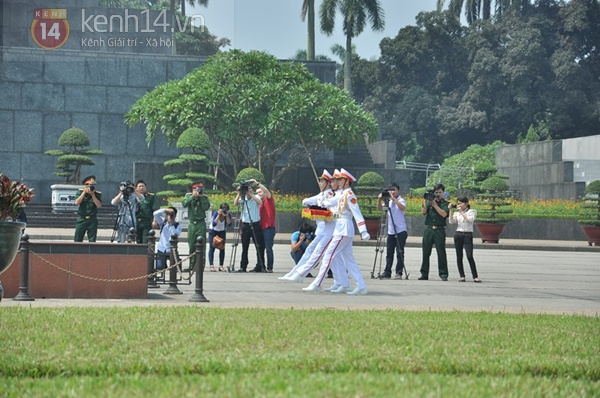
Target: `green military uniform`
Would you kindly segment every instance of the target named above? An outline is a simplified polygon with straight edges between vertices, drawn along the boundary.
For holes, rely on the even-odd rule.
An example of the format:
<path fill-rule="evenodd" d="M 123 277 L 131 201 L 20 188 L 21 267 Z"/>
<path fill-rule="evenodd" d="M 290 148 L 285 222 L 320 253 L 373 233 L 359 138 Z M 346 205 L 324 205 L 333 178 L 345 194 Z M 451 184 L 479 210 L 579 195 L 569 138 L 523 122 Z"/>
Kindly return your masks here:
<path fill-rule="evenodd" d="M 189 222 L 187 234 L 188 238 L 189 254 L 192 255 L 195 251 L 196 239 L 201 236 L 206 239 L 206 213 L 210 208 L 211 204 L 207 196 L 203 195 L 199 197 L 195 197 L 192 195 L 187 195 L 182 202 L 182 206 L 188 209 L 188 218 Z M 195 256 L 190 257 L 190 270 L 194 269 L 195 263 Z"/>
<path fill-rule="evenodd" d="M 445 247 L 445 236 L 446 217 L 442 217 L 428 201 L 425 218 L 425 222 L 426 226 L 424 232 L 422 240 L 422 253 L 423 255 L 421 269 L 421 277 L 427 279 L 429 274 L 430 262 L 430 257 L 433 245 L 435 245 L 438 259 L 438 265 L 439 275 L 443 280 L 448 278 L 448 268 Z M 449 210 L 449 202 L 443 200 L 437 202 L 438 206 L 448 214 Z"/>
<path fill-rule="evenodd" d="M 153 213 L 156 209 L 155 199 L 155 195 L 151 193 L 145 193 L 144 198 L 139 204 L 136 213 L 137 224 L 136 227 L 136 243 L 148 243 L 148 234 L 152 227 Z"/>
<path fill-rule="evenodd" d="M 78 208 L 78 218 L 76 222 L 74 241 L 77 242 L 83 242 L 84 235 L 87 231 L 88 241 L 91 242 L 96 242 L 98 225 L 97 214 L 98 209 L 92 199 L 91 195 L 86 194 Z M 95 190 L 95 195 L 99 202 L 101 200 L 101 192 Z M 78 196 L 83 193 L 84 189 L 83 188 L 78 191 Z"/>

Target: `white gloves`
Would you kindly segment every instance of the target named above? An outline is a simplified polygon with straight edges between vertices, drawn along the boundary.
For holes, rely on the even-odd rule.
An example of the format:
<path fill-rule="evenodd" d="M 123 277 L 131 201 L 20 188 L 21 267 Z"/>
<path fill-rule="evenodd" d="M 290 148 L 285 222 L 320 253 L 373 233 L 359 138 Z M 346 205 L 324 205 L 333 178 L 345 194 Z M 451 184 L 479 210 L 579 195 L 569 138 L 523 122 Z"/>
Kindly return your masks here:
<path fill-rule="evenodd" d="M 361 234 L 362 241 L 363 240 L 370 240 L 370 236 L 368 232 L 367 231 L 363 231 Z"/>

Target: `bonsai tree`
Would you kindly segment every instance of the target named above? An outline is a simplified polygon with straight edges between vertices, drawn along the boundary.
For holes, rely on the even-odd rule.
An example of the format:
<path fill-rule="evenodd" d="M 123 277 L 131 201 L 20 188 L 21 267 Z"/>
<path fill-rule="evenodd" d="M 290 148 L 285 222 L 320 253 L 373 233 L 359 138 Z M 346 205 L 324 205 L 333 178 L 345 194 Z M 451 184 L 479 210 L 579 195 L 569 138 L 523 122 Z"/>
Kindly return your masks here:
<path fill-rule="evenodd" d="M 506 177 L 498 175 L 493 175 L 482 182 L 480 189 L 482 193 L 478 195 L 477 221 L 481 223 L 493 223 L 500 224 L 509 221 L 508 215 L 513 211 L 506 207 L 511 205 L 509 198 L 508 191 L 510 187 L 506 180 Z"/>
<path fill-rule="evenodd" d="M 583 203 L 582 219 L 577 221 L 583 225 L 600 227 L 600 180 L 595 180 L 586 186 L 585 192 L 586 196 L 586 200 L 584 204 Z"/>
<path fill-rule="evenodd" d="M 241 170 L 238 174 L 233 184 L 236 189 L 242 182 L 250 180 L 255 179 L 260 182 L 265 180 L 264 174 L 259 170 L 255 168 L 248 167 Z"/>
<path fill-rule="evenodd" d="M 366 202 L 361 208 L 363 215 L 366 219 L 379 219 L 381 215 L 376 206 L 376 197 L 384 187 L 385 179 L 379 174 L 377 172 L 369 171 L 360 176 L 356 183 L 355 190 L 361 194 L 361 198 L 364 198 Z"/>
<path fill-rule="evenodd" d="M 45 151 L 45 154 L 58 157 L 56 168 L 61 171 L 52 173 L 54 175 L 64 177 L 67 184 L 79 184 L 81 179 L 81 167 L 84 165 L 90 166 L 95 164 L 93 160 L 87 155 L 98 155 L 104 153 L 97 149 L 85 149 L 90 145 L 89 138 L 83 130 L 75 127 L 71 127 L 62 133 L 58 141 L 59 147 L 66 147 L 66 150 L 57 149 Z"/>
<path fill-rule="evenodd" d="M 168 160 L 163 163 L 165 167 L 174 166 L 179 168 L 183 171 L 164 175 L 163 179 L 167 181 L 168 185 L 174 187 L 181 187 L 180 189 L 163 191 L 157 193 L 158 196 L 165 197 L 170 197 L 179 196 L 185 193 L 192 184 L 197 181 L 202 181 L 205 183 L 216 181 L 214 177 L 208 173 L 208 166 L 211 162 L 204 153 L 212 146 L 210 140 L 205 132 L 198 128 L 192 127 L 185 130 L 177 140 L 176 147 L 182 149 L 182 153 L 177 158 Z"/>

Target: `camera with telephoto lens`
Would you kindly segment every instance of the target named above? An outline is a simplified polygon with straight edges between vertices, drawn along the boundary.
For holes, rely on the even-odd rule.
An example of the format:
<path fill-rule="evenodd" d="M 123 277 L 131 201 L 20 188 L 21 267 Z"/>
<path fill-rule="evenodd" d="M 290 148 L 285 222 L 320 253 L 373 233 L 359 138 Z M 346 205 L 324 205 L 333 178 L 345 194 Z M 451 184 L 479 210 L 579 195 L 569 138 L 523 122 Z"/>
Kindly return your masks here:
<path fill-rule="evenodd" d="M 241 182 L 238 188 L 241 194 L 245 194 L 247 193 L 249 188 L 252 186 L 253 182 L 252 180 L 249 180 Z"/>
<path fill-rule="evenodd" d="M 384 200 L 389 200 L 391 196 L 389 190 L 390 192 L 391 187 L 386 187 L 388 188 L 382 188 L 380 194 L 381 192 L 381 198 Z"/>
<path fill-rule="evenodd" d="M 427 190 L 424 195 L 423 198 L 430 201 L 435 199 L 436 197 L 434 191 L 435 190 Z"/>
<path fill-rule="evenodd" d="M 122 195 L 127 198 L 128 197 L 135 191 L 135 188 L 133 184 L 129 181 L 123 181 L 125 182 L 121 182 L 119 187 L 120 191 L 124 194 Z"/>
<path fill-rule="evenodd" d="M 195 188 L 195 192 L 196 190 L 199 194 L 203 194 L 204 192 L 204 186 L 198 186 Z"/>

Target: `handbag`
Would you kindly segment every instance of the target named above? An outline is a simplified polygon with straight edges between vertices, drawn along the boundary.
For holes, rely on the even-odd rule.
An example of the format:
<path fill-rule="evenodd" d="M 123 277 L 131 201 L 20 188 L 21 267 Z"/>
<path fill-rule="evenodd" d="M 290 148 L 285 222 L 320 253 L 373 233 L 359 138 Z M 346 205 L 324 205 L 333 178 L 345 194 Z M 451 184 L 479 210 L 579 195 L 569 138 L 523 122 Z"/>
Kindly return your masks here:
<path fill-rule="evenodd" d="M 220 250 L 224 250 L 225 246 L 225 240 L 222 238 L 218 236 L 214 236 L 212 243 L 214 248 Z"/>

